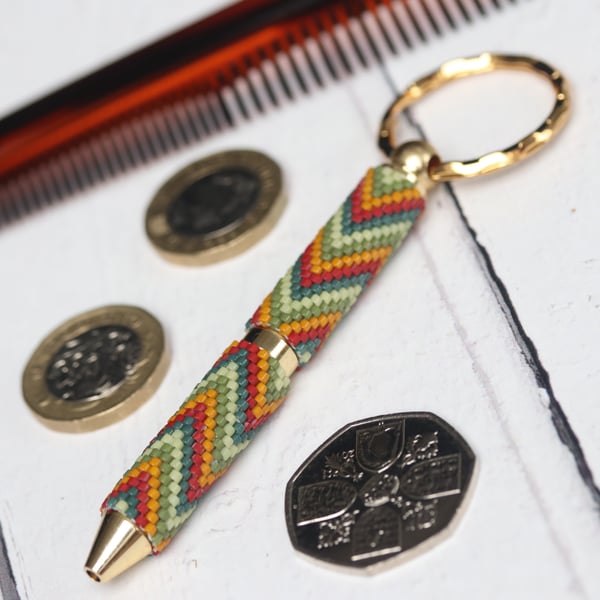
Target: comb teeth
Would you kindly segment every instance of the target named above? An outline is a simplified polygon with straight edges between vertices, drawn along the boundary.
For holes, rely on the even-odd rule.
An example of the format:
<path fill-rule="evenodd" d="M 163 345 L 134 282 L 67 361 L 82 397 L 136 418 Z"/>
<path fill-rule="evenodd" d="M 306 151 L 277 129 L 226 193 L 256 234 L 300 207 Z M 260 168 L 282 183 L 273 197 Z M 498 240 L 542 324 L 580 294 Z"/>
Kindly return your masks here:
<path fill-rule="evenodd" d="M 0 182 L 0 228 L 55 202 L 196 142 L 313 93 L 319 89 L 384 61 L 391 55 L 400 55 L 475 20 L 516 2 L 512 0 L 350 0 L 319 11 L 312 17 L 303 21 L 296 31 L 288 31 L 283 38 L 257 50 L 256 56 L 244 55 L 217 76 L 217 82 L 185 98 L 170 102 L 114 126 Z"/>

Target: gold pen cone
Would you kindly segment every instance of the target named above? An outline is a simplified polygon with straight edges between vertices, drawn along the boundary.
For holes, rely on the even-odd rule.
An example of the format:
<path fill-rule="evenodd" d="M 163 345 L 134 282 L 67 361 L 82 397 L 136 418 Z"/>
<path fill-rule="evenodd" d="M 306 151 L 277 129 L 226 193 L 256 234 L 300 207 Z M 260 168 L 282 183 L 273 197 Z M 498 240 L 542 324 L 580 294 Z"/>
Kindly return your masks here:
<path fill-rule="evenodd" d="M 118 512 L 109 511 L 104 516 L 87 560 L 85 564 L 85 571 L 95 581 L 104 583 L 112 579 L 152 553 L 152 547 L 149 541 L 142 531 Z"/>

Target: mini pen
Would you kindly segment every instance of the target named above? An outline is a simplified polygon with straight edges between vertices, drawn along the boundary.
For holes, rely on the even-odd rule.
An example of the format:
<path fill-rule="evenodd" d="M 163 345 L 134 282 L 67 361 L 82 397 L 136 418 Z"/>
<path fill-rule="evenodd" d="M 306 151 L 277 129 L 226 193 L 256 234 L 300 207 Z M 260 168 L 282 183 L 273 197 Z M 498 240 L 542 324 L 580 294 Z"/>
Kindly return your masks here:
<path fill-rule="evenodd" d="M 570 105 L 568 87 L 559 71 L 544 62 L 528 57 L 484 53 L 478 56 L 450 61 L 410 86 L 394 102 L 383 119 L 378 145 L 391 157 L 391 163 L 371 169 L 258 308 L 247 324 L 247 336 L 229 347 L 128 470 L 102 504 L 102 522 L 84 569 L 96 581 L 108 581 L 146 556 L 160 553 L 196 508 L 199 501 L 282 402 L 290 386 L 290 378 L 299 366 L 306 365 L 391 255 L 399 247 L 424 208 L 424 194 L 436 183 L 485 174 L 509 166 L 533 154 L 556 135 L 566 121 Z M 537 129 L 512 146 L 469 161 L 441 162 L 434 150 L 424 142 L 410 142 L 395 148 L 395 120 L 401 111 L 427 93 L 456 79 L 498 69 L 524 70 L 544 76 L 555 89 L 555 104 L 550 114 Z"/>
<path fill-rule="evenodd" d="M 102 523 L 85 566 L 87 574 L 96 581 L 108 581 L 146 556 L 160 553 L 196 508 L 200 499 L 225 472 L 233 460 L 248 444 L 256 432 L 282 403 L 290 384 L 290 377 L 300 365 L 306 365 L 405 237 L 424 208 L 424 202 L 415 173 L 408 173 L 390 165 L 384 165 L 369 170 L 359 184 L 262 303 L 248 322 L 246 336 L 228 348 L 115 486 L 102 505 Z M 429 152 L 424 145 L 414 144 L 421 151 Z"/>

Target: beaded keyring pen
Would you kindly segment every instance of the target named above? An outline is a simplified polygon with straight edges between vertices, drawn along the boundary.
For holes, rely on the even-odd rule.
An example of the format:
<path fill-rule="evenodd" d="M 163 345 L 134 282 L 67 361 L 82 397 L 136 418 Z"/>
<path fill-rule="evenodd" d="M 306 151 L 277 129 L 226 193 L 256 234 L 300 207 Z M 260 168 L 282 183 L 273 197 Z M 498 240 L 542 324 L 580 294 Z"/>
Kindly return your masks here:
<path fill-rule="evenodd" d="M 399 247 L 424 209 L 424 195 L 437 183 L 486 174 L 511 165 L 531 155 L 554 137 L 564 124 L 569 110 L 568 88 L 560 73 L 550 66 L 529 57 L 488 54 L 449 61 L 433 73 L 417 81 L 395 100 L 382 121 L 378 145 L 390 157 L 390 163 L 369 169 L 363 179 L 274 288 L 248 322 L 246 336 L 239 342 L 233 342 L 128 470 L 102 504 L 103 520 L 84 569 L 91 578 L 104 583 L 151 554 L 160 554 L 197 506 L 199 501 L 284 400 L 290 384 L 290 376 L 301 366 L 307 364 L 392 254 Z M 511 147 L 468 161 L 442 162 L 428 142 L 416 141 L 396 146 L 395 126 L 399 113 L 426 94 L 455 79 L 500 69 L 526 70 L 546 77 L 555 89 L 555 104 L 550 114 L 536 130 Z"/>

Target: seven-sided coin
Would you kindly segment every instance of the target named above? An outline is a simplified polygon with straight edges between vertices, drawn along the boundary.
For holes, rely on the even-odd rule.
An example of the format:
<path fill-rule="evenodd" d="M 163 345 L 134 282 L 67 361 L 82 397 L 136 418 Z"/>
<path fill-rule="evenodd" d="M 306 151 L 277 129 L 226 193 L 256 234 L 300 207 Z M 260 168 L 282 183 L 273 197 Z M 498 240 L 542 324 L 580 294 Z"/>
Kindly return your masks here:
<path fill-rule="evenodd" d="M 371 571 L 377 566 L 390 566 L 398 562 L 391 557 L 405 558 L 449 532 L 465 502 L 475 466 L 474 454 L 464 440 L 450 425 L 432 413 L 401 413 L 372 418 L 349 424 L 337 432 L 313 453 L 291 478 L 286 491 L 286 518 L 289 535 L 295 548 L 310 557 L 345 567 Z"/>

